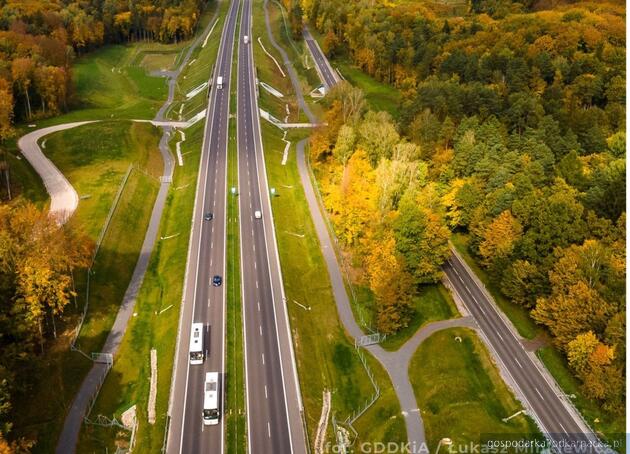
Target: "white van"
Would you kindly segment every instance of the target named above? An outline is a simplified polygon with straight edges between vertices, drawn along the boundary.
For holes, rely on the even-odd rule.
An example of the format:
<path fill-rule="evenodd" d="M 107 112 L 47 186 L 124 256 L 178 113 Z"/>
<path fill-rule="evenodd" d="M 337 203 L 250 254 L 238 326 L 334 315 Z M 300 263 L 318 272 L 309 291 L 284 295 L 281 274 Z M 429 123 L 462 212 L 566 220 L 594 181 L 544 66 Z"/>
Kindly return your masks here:
<path fill-rule="evenodd" d="M 262 218 L 262 214 L 260 210 L 256 210 L 254 213 L 254 217 L 257 219 L 261 219 Z"/>
<path fill-rule="evenodd" d="M 244 43 L 244 44 L 248 44 L 249 43 L 249 39 L 248 35 L 244 35 L 243 39 Z"/>

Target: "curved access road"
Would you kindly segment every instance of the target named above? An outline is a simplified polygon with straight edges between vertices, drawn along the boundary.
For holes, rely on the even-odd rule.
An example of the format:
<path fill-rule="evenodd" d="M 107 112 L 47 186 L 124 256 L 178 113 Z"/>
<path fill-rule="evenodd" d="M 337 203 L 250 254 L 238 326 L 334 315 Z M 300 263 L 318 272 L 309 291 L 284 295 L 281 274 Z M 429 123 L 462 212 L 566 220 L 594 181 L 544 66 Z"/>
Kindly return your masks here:
<path fill-rule="evenodd" d="M 51 126 L 33 131 L 21 137 L 18 141 L 18 146 L 24 156 L 41 178 L 51 199 L 50 210 L 51 215 L 54 216 L 59 224 L 63 224 L 67 222 L 77 208 L 79 199 L 76 191 L 66 178 L 52 162 L 49 158 L 44 155 L 38 143 L 41 138 L 49 134 L 60 131 L 74 128 L 95 121 L 82 121 Z"/>

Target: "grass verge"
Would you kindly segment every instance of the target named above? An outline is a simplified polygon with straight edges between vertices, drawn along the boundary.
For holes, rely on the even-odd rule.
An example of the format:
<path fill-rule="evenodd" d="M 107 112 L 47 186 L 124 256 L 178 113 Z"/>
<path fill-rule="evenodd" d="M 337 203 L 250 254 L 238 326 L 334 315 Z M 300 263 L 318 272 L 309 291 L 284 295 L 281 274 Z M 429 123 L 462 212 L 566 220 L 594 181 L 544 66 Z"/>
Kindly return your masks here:
<path fill-rule="evenodd" d="M 473 331 L 465 328 L 457 328 L 437 332 L 423 342 L 413 356 L 410 364 L 409 375 L 418 404 L 421 409 L 430 452 L 435 452 L 440 438 L 451 438 L 454 444 L 453 448 L 464 447 L 479 443 L 481 434 L 511 434 L 524 436 L 529 439 L 540 436 L 532 420 L 521 414 L 506 422 L 501 419 L 511 416 L 523 408 L 503 381 L 486 348 Z M 452 452 L 461 452 L 454 448 Z"/>
<path fill-rule="evenodd" d="M 239 201 L 237 196 L 231 194 L 230 187 L 238 188 L 238 168 L 237 121 L 235 117 L 229 119 L 228 134 L 227 186 L 228 190 L 227 203 L 227 283 L 226 358 L 226 389 L 225 412 L 226 432 L 225 449 L 228 454 L 243 454 L 247 452 L 247 424 L 245 390 L 243 332 L 242 328 L 243 324 L 242 302 L 241 298 Z M 235 38 L 235 47 L 232 62 L 232 72 L 233 78 L 231 83 L 230 112 L 236 112 L 237 106 L 238 77 L 233 77 L 238 74 L 238 38 Z M 240 8 L 237 19 L 242 15 L 242 8 Z M 237 20 L 237 29 L 240 29 L 240 20 Z M 241 35 L 237 32 L 236 37 Z"/>

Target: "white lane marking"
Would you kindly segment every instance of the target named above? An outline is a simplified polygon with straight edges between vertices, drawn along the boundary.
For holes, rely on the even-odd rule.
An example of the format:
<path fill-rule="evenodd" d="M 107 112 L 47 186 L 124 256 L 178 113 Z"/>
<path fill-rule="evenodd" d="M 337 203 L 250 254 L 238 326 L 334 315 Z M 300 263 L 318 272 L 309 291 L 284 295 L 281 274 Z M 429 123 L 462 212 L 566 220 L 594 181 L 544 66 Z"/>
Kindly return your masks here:
<path fill-rule="evenodd" d="M 521 364 L 515 356 L 514 359 L 518 365 L 521 369 L 523 368 Z"/>
<path fill-rule="evenodd" d="M 262 359 L 262 363 L 264 366 L 265 362 L 264 353 L 261 353 Z"/>
<path fill-rule="evenodd" d="M 504 340 L 503 338 L 498 331 L 495 331 L 496 333 L 503 342 Z"/>
<path fill-rule="evenodd" d="M 271 437 L 270 430 L 270 424 L 271 423 L 267 422 L 268 434 L 269 439 Z"/>
<path fill-rule="evenodd" d="M 254 268 L 257 269 L 257 265 L 255 261 L 254 264 Z"/>
<path fill-rule="evenodd" d="M 258 311 L 260 311 L 260 302 L 257 302 Z"/>
<path fill-rule="evenodd" d="M 211 250 L 213 247 L 213 239 L 211 242 Z"/>
<path fill-rule="evenodd" d="M 564 432 L 564 433 L 568 435 L 568 432 L 567 431 L 561 423 L 559 423 L 560 426 Z"/>
<path fill-rule="evenodd" d="M 259 331 L 261 337 L 262 335 L 262 328 L 260 324 L 259 326 Z"/>
<path fill-rule="evenodd" d="M 259 286 L 258 281 L 256 279 L 256 287 L 258 290 Z"/>
<path fill-rule="evenodd" d="M 208 301 L 207 306 L 210 307 L 210 298 L 208 298 Z"/>
<path fill-rule="evenodd" d="M 268 398 L 268 394 L 267 387 L 268 386 L 264 385 L 265 395 L 266 398 Z"/>
<path fill-rule="evenodd" d="M 535 387 L 535 389 L 538 394 L 543 401 L 545 400 L 544 398 L 538 389 L 538 388 Z"/>

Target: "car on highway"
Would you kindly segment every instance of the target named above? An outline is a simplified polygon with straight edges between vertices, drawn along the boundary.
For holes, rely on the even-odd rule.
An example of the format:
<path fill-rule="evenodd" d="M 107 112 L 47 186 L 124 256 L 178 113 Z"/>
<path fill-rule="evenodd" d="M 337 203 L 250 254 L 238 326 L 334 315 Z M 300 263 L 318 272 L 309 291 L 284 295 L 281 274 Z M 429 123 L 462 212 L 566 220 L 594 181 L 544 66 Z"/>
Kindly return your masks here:
<path fill-rule="evenodd" d="M 244 43 L 244 44 L 248 44 L 249 43 L 249 39 L 248 35 L 244 35 L 243 39 Z"/>
<path fill-rule="evenodd" d="M 262 218 L 262 214 L 260 210 L 256 210 L 254 213 L 254 217 L 257 219 L 261 219 Z"/>
<path fill-rule="evenodd" d="M 206 212 L 204 216 L 204 220 L 209 221 L 213 219 L 213 213 L 209 212 Z"/>
<path fill-rule="evenodd" d="M 222 282 L 222 277 L 219 275 L 215 275 L 212 279 L 212 285 L 216 287 L 217 287 L 221 286 Z"/>

